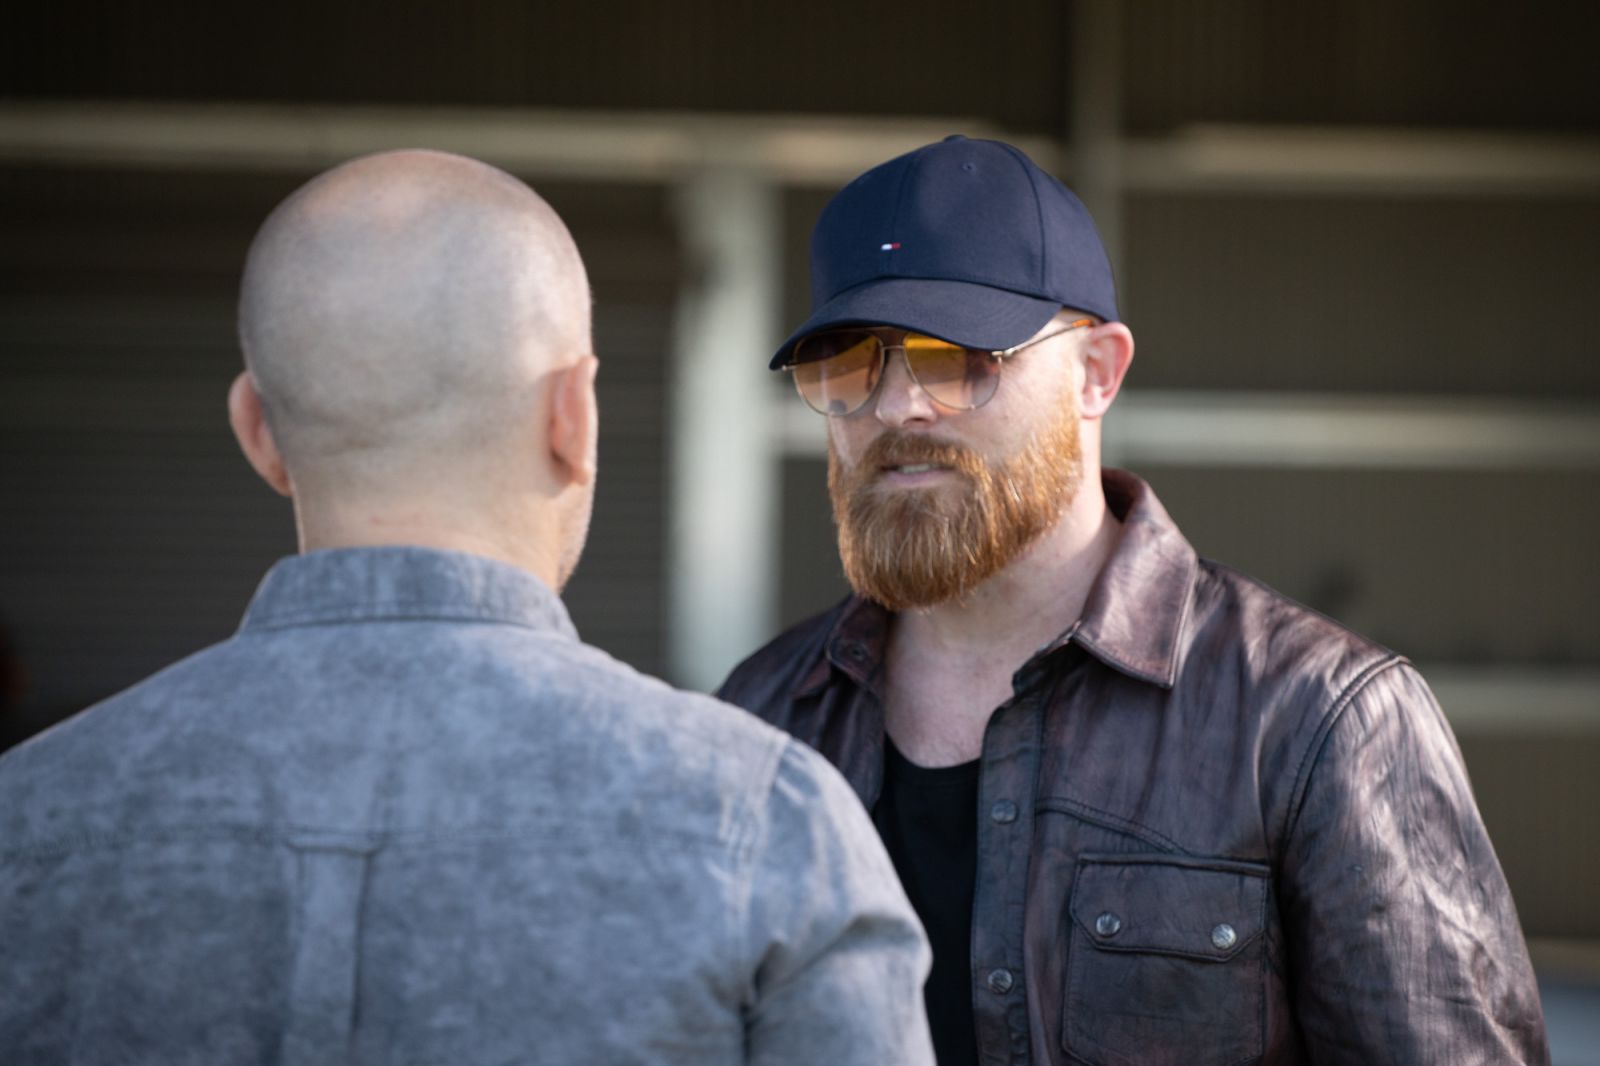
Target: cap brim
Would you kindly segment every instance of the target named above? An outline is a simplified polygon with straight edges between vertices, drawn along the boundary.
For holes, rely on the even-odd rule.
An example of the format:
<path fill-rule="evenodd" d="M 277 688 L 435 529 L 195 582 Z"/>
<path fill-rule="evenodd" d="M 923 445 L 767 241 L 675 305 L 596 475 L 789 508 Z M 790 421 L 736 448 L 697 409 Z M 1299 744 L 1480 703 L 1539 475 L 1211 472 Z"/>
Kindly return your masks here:
<path fill-rule="evenodd" d="M 802 337 L 821 330 L 848 325 L 882 325 L 919 332 L 968 347 L 1001 350 L 1020 344 L 1036 334 L 1063 306 L 1057 302 L 969 282 L 936 279 L 890 278 L 867 282 L 839 294 L 821 306 L 786 339 L 768 366 L 775 370 L 787 363 L 792 346 Z"/>

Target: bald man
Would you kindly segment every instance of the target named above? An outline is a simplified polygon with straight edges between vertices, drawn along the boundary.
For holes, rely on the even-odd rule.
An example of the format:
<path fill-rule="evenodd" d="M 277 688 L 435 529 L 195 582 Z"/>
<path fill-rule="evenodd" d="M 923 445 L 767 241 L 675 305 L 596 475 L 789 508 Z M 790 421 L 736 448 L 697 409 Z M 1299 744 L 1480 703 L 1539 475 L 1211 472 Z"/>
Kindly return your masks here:
<path fill-rule="evenodd" d="M 920 989 L 930 961 L 925 941 L 873 829 L 849 788 L 816 753 L 722 704 L 648 680 L 579 641 L 557 594 L 576 564 L 588 527 L 595 473 L 597 420 L 587 284 L 576 246 L 552 209 L 516 179 L 470 159 L 404 151 L 357 159 L 313 180 L 276 209 L 256 236 L 244 271 L 239 326 L 247 367 L 229 393 L 230 423 L 251 466 L 294 504 L 301 551 L 268 572 L 237 633 L 0 758 L 0 1063 L 931 1063 Z"/>

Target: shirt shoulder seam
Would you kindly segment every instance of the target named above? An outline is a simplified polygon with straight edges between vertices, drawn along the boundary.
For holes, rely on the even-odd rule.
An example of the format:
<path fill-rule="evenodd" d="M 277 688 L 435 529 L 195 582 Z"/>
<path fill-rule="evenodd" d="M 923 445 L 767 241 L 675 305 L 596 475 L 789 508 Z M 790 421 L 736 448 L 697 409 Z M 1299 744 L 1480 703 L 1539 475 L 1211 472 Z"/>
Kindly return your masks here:
<path fill-rule="evenodd" d="M 1366 666 L 1335 696 L 1322 716 L 1317 729 L 1299 763 L 1279 839 L 1279 852 L 1286 850 L 1288 842 L 1296 827 L 1309 787 L 1309 780 L 1325 749 L 1332 732 L 1356 698 L 1377 676 L 1393 668 L 1408 665 L 1409 661 L 1403 656 L 1392 652 Z"/>

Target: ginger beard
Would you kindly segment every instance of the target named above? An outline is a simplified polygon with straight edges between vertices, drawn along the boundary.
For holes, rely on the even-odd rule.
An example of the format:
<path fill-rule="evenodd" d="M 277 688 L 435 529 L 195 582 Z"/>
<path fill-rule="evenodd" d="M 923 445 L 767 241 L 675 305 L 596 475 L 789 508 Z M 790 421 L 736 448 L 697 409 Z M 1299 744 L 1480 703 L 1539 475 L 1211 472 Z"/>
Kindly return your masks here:
<path fill-rule="evenodd" d="M 1007 566 L 1053 525 L 1075 495 L 1081 472 L 1078 412 L 1071 402 L 1012 457 L 991 461 L 967 446 L 891 431 L 876 438 L 856 465 L 846 470 L 830 439 L 828 483 L 845 574 L 857 593 L 892 610 L 928 607 L 962 597 Z M 954 484 L 895 489 L 883 480 L 885 467 L 929 462 L 948 467 L 958 474 Z"/>

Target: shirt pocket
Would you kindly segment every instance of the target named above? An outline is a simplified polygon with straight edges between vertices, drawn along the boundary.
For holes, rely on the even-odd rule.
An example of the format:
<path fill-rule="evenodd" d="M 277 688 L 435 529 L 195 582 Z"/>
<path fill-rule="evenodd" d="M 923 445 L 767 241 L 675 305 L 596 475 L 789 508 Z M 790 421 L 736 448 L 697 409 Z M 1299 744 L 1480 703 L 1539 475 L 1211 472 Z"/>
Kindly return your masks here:
<path fill-rule="evenodd" d="M 1078 862 L 1069 905 L 1068 957 L 1062 1045 L 1070 1059 L 1095 1066 L 1236 1066 L 1258 1060 L 1264 1051 L 1265 935 L 1268 868 L 1260 864 L 1165 855 L 1083 855 Z"/>

